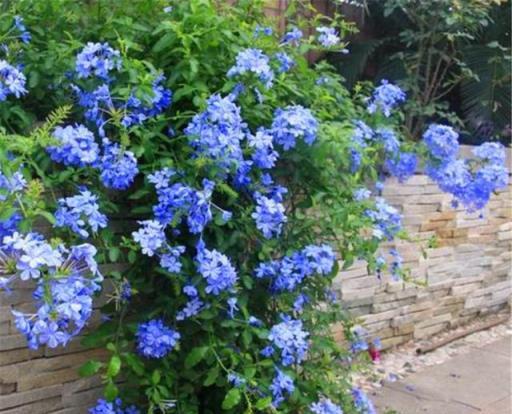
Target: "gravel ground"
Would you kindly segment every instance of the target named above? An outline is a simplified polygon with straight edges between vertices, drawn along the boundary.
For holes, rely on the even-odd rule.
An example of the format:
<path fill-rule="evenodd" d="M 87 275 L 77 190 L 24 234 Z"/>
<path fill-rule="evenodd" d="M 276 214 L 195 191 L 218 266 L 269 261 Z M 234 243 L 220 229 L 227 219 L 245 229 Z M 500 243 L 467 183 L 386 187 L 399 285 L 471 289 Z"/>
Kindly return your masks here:
<path fill-rule="evenodd" d="M 394 382 L 405 377 L 409 374 L 420 371 L 426 367 L 443 363 L 455 356 L 467 353 L 476 345 L 481 346 L 488 344 L 508 336 L 512 335 L 512 322 L 501 324 L 483 331 L 479 331 L 454 341 L 424 355 L 416 355 L 416 350 L 420 345 L 441 340 L 452 334 L 465 331 L 482 325 L 504 315 L 500 314 L 478 319 L 473 322 L 463 326 L 435 336 L 428 341 L 412 341 L 382 354 L 380 363 L 374 364 L 354 377 L 354 382 L 368 392 L 381 387 L 384 382 Z"/>

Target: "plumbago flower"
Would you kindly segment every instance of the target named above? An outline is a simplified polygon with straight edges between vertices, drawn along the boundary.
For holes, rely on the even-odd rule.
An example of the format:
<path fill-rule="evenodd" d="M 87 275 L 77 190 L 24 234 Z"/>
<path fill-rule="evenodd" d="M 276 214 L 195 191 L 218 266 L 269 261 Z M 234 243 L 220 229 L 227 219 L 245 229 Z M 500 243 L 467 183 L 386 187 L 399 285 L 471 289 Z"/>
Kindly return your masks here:
<path fill-rule="evenodd" d="M 103 399 L 98 399 L 96 406 L 89 409 L 88 412 L 90 414 L 140 414 L 140 411 L 136 407 L 132 405 L 125 408 L 123 408 L 123 404 L 121 398 L 117 398 L 112 402 L 108 402 Z"/>
<path fill-rule="evenodd" d="M 295 320 L 288 316 L 282 315 L 282 321 L 271 328 L 268 338 L 274 348 L 280 351 L 281 363 L 285 366 L 289 366 L 293 364 L 300 364 L 305 358 L 309 345 L 307 341 L 309 333 L 303 330 L 303 323 L 299 320 Z"/>
<path fill-rule="evenodd" d="M 130 187 L 139 171 L 137 165 L 138 163 L 133 152 L 121 148 L 119 144 L 113 143 L 107 139 L 103 139 L 103 154 L 99 161 L 100 177 L 105 187 L 120 190 L 124 190 Z"/>
<path fill-rule="evenodd" d="M 379 239 L 393 240 L 394 236 L 402 229 L 401 220 L 401 216 L 396 209 L 388 204 L 382 197 L 376 198 L 375 210 L 366 210 L 366 215 L 374 222 L 373 236 Z"/>
<path fill-rule="evenodd" d="M 454 205 L 460 203 L 470 212 L 482 209 L 488 202 L 493 192 L 506 187 L 509 179 L 508 173 L 505 163 L 505 154 L 504 147 L 497 143 L 485 143 L 473 149 L 474 159 L 463 159 L 457 158 L 459 149 L 458 134 L 451 127 L 434 124 L 429 127 L 423 136 L 426 147 L 432 158 L 427 167 L 427 173 L 432 180 L 436 182 L 442 190 L 454 196 Z"/>
<path fill-rule="evenodd" d="M 340 42 L 339 36 L 335 28 L 331 27 L 319 27 L 315 30 L 319 33 L 318 40 L 323 47 L 328 48 L 335 46 Z"/>
<path fill-rule="evenodd" d="M 67 250 L 62 244 L 54 248 L 39 235 L 32 233 L 25 235 L 15 233 L 11 236 L 4 237 L 0 250 L 0 274 L 4 275 L 0 279 L 4 279 L 1 284 L 4 288 L 18 277 L 22 280 L 36 279 L 37 286 L 34 292 L 35 305 L 38 310 L 34 313 L 26 313 L 13 310 L 15 326 L 26 337 L 29 348 L 36 349 L 43 344 L 53 348 L 66 344 L 84 328 L 92 313 L 92 297 L 99 289 L 102 278 L 95 260 L 96 250 L 91 244 L 76 245 Z"/>
<path fill-rule="evenodd" d="M 317 246 L 313 245 L 309 245 L 302 250 L 285 257 L 280 260 L 276 260 L 260 263 L 255 270 L 255 276 L 260 279 L 265 278 L 270 279 L 271 283 L 271 290 L 275 292 L 293 291 L 307 278 L 317 274 L 326 275 L 332 272 L 336 258 L 334 253 L 331 247 L 327 245 Z"/>
<path fill-rule="evenodd" d="M 328 398 L 322 398 L 319 402 L 313 403 L 310 407 L 311 412 L 315 414 L 343 414 L 343 410 L 339 406 L 335 404 Z"/>
<path fill-rule="evenodd" d="M 279 236 L 282 230 L 283 224 L 286 223 L 287 219 L 285 215 L 285 210 L 283 204 L 273 199 L 260 194 L 261 193 L 255 193 L 256 206 L 255 211 L 251 216 L 255 220 L 257 228 L 261 231 L 265 238 L 269 239 L 275 236 Z"/>
<path fill-rule="evenodd" d="M 185 132 L 190 138 L 190 142 L 195 151 L 195 157 L 205 156 L 211 159 L 224 168 L 227 169 L 243 161 L 241 142 L 245 137 L 247 125 L 243 121 L 241 117 L 240 109 L 234 102 L 234 95 L 229 95 L 224 98 L 217 94 L 210 97 L 207 101 L 207 107 L 205 111 L 195 116 L 186 128 Z"/>
<path fill-rule="evenodd" d="M 115 50 L 107 43 L 95 43 L 89 42 L 77 56 L 76 63 L 76 72 L 80 78 L 87 78 L 93 76 L 95 76 L 104 80 L 109 80 L 109 73 L 114 70 L 119 70 L 122 63 L 119 51 Z"/>
<path fill-rule="evenodd" d="M 229 77 L 233 77 L 249 73 L 253 73 L 264 85 L 266 88 L 270 88 L 273 84 L 274 74 L 270 66 L 270 60 L 268 56 L 263 53 L 260 49 L 249 48 L 239 52 L 236 58 L 236 62 L 234 66 L 230 68 L 226 75 Z"/>
<path fill-rule="evenodd" d="M 173 350 L 176 346 L 180 338 L 180 334 L 172 329 L 166 326 L 162 320 L 158 319 L 153 319 L 146 323 L 140 324 L 136 333 L 137 341 L 137 348 L 140 354 L 148 358 L 158 359 L 163 357 Z"/>
<path fill-rule="evenodd" d="M 62 163 L 69 166 L 77 166 L 82 167 L 88 165 L 92 165 L 99 159 L 99 146 L 95 141 L 94 134 L 83 125 L 76 124 L 75 126 L 69 125 L 65 127 L 57 127 L 53 133 L 53 136 L 59 144 L 55 146 L 51 146 L 46 149 L 53 161 Z"/>
<path fill-rule="evenodd" d="M 238 277 L 237 273 L 227 256 L 215 250 L 209 250 L 205 248 L 204 244 L 201 240 L 198 244 L 197 249 L 196 262 L 198 271 L 205 280 L 207 284 L 205 291 L 208 294 L 212 294 L 216 296 L 225 291 L 229 291 L 233 289 Z"/>
<path fill-rule="evenodd" d="M 270 390 L 272 393 L 272 405 L 277 408 L 285 399 L 285 395 L 288 394 L 289 395 L 293 393 L 295 389 L 295 387 L 293 379 L 282 371 L 276 367 L 275 375 L 270 386 Z"/>
<path fill-rule="evenodd" d="M 99 211 L 98 196 L 94 195 L 87 189 L 83 188 L 78 195 L 71 197 L 59 199 L 58 202 L 59 207 L 55 213 L 55 227 L 69 227 L 74 232 L 86 239 L 89 235 L 88 231 L 84 229 L 86 225 L 90 227 L 93 232 L 97 232 L 99 228 L 105 228 L 107 225 L 107 217 Z"/>
<path fill-rule="evenodd" d="M 18 226 L 22 219 L 22 215 L 19 209 L 19 201 L 16 199 L 21 196 L 23 191 L 27 189 L 27 183 L 21 171 L 15 171 L 12 175 L 8 176 L 0 172 L 0 203 L 10 203 L 13 208 L 10 215 L 4 218 L 4 220 L 0 220 L 0 240 L 3 240 L 4 237 L 13 233 L 18 229 Z"/>
<path fill-rule="evenodd" d="M 10 64 L 6 61 L 0 59 L 0 102 L 5 101 L 9 95 L 13 95 L 18 98 L 27 93 L 25 86 L 26 82 L 26 78 L 24 74 L 18 69 Z"/>
<path fill-rule="evenodd" d="M 388 82 L 387 80 L 382 80 L 381 85 L 375 88 L 372 96 L 369 101 L 367 109 L 369 113 L 375 113 L 379 109 L 387 117 L 391 116 L 391 112 L 396 106 L 405 101 L 406 95 L 404 91 L 397 86 Z"/>
<path fill-rule="evenodd" d="M 318 127 L 318 123 L 312 114 L 310 110 L 299 105 L 289 106 L 283 109 L 277 109 L 274 115 L 274 119 L 272 125 L 272 131 L 275 141 L 282 146 L 285 151 L 295 147 L 297 138 L 302 138 L 307 145 L 312 145 L 315 140 Z"/>

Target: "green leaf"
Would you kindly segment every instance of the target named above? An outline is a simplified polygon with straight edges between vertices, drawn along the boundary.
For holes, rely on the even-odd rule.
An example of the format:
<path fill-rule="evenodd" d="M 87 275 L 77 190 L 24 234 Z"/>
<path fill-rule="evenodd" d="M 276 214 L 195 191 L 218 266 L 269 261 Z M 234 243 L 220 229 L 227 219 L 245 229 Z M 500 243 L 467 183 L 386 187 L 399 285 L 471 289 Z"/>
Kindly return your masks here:
<path fill-rule="evenodd" d="M 144 365 L 140 359 L 136 356 L 132 354 L 127 354 L 123 356 L 127 366 L 128 365 L 137 375 L 143 375 L 145 370 L 144 369 Z"/>
<path fill-rule="evenodd" d="M 90 360 L 83 364 L 79 369 L 79 375 L 83 377 L 87 377 L 96 374 L 103 365 L 101 362 Z"/>
<path fill-rule="evenodd" d="M 241 399 L 241 394 L 239 389 L 235 388 L 232 388 L 226 395 L 222 403 L 222 409 L 227 410 L 231 409 L 237 405 L 238 405 Z"/>
<path fill-rule="evenodd" d="M 118 375 L 120 371 L 121 365 L 121 360 L 118 355 L 114 355 L 110 360 L 107 370 L 107 376 L 112 378 Z"/>
<path fill-rule="evenodd" d="M 209 347 L 204 346 L 206 347 L 197 347 L 192 349 L 192 350 L 187 356 L 185 360 L 185 367 L 188 369 L 192 368 L 204 358 L 209 348 Z"/>
<path fill-rule="evenodd" d="M 114 400 L 117 397 L 118 393 L 118 389 L 116 385 L 111 381 L 109 381 L 104 390 L 104 395 L 107 400 L 110 401 Z"/>
<path fill-rule="evenodd" d="M 219 375 L 220 371 L 218 366 L 216 366 L 209 370 L 206 378 L 203 384 L 205 386 L 209 386 L 215 383 L 215 382 Z"/>
<path fill-rule="evenodd" d="M 254 406 L 256 408 L 254 409 L 262 410 L 270 406 L 270 405 L 272 401 L 272 397 L 268 397 L 260 399 L 259 399 Z"/>

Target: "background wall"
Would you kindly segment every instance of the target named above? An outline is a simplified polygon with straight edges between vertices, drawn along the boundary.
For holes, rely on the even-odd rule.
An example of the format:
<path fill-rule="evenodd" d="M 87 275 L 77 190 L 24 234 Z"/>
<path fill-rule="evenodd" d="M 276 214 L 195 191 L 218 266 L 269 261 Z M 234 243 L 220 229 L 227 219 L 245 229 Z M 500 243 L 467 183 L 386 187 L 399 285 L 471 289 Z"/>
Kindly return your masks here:
<path fill-rule="evenodd" d="M 403 213 L 403 223 L 413 242 L 401 241 L 395 245 L 404 259 L 404 267 L 411 268 L 413 283 L 395 282 L 385 273 L 380 281 L 373 275 L 368 275 L 365 263 L 357 263 L 349 270 L 340 273 L 335 284 L 343 302 L 353 315 L 359 316 L 371 335 L 381 337 L 384 349 L 412 340 L 426 338 L 445 329 L 452 328 L 469 321 L 476 316 L 494 312 L 510 305 L 512 289 L 511 281 L 512 267 L 512 185 L 492 198 L 483 213 L 468 214 L 461 209 L 454 210 L 450 205 L 451 197 L 440 192 L 436 185 L 425 175 L 416 175 L 403 185 L 388 179 L 383 194 L 384 198 Z M 424 248 L 434 236 L 437 243 L 436 248 Z M 469 153 L 471 147 L 463 147 L 462 152 Z M 510 166 L 510 150 L 506 150 Z M 341 337 L 341 329 L 336 332 Z"/>

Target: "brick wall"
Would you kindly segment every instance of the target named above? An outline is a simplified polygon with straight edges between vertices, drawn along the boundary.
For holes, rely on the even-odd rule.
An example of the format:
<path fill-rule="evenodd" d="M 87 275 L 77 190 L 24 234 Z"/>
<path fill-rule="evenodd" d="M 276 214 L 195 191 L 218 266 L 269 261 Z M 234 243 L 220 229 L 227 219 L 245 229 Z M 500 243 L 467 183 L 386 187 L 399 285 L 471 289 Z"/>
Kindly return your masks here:
<path fill-rule="evenodd" d="M 478 213 L 468 214 L 461 208 L 454 210 L 450 205 L 451 197 L 440 192 L 435 184 L 425 175 L 417 175 L 403 185 L 391 180 L 387 182 L 383 195 L 390 203 L 402 211 L 404 226 L 413 240 L 394 243 L 404 260 L 404 266 L 411 269 L 411 282 L 393 281 L 389 275 L 384 274 L 381 280 L 367 273 L 365 263 L 357 263 L 347 271 L 341 272 L 335 282 L 335 288 L 339 291 L 343 302 L 353 315 L 358 316 L 372 335 L 381 337 L 384 349 L 414 339 L 421 339 L 467 322 L 476 316 L 494 312 L 510 305 L 512 265 L 512 185 L 492 197 L 482 216 Z M 433 237 L 437 242 L 436 248 L 424 248 Z M 336 333 L 341 336 L 341 329 L 336 329 Z M 465 147 L 462 152 L 469 152 L 469 148 Z"/>

